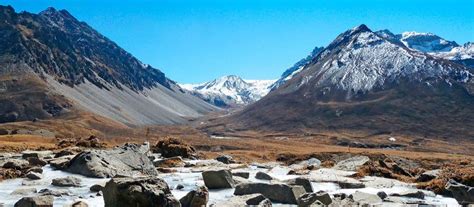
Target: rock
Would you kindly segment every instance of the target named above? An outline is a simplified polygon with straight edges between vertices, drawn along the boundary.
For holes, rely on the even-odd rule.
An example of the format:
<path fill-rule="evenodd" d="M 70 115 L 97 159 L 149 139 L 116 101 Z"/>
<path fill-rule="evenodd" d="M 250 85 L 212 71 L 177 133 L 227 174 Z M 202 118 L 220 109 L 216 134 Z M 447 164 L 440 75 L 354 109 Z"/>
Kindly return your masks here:
<path fill-rule="evenodd" d="M 11 195 L 26 195 L 33 194 L 37 192 L 37 189 L 35 188 L 19 188 L 21 189 L 17 189 L 12 192 Z"/>
<path fill-rule="evenodd" d="M 383 191 L 381 191 L 377 193 L 377 196 L 380 196 L 378 197 L 382 199 L 382 200 L 388 197 L 388 195 Z"/>
<path fill-rule="evenodd" d="M 397 164 L 393 164 L 392 167 L 392 169 L 394 173 L 404 175 L 409 177 L 413 177 L 413 176 L 409 171 Z"/>
<path fill-rule="evenodd" d="M 250 173 L 248 172 L 232 172 L 233 177 L 234 176 L 241 177 L 247 179 L 250 177 Z"/>
<path fill-rule="evenodd" d="M 68 177 L 61 178 L 57 178 L 52 180 L 52 184 L 53 186 L 64 187 L 80 187 L 81 185 L 81 181 L 79 178 L 71 176 L 66 176 Z"/>
<path fill-rule="evenodd" d="M 163 168 L 159 167 L 155 169 L 158 170 L 156 171 L 163 173 L 173 173 L 177 172 L 177 169 L 169 168 Z"/>
<path fill-rule="evenodd" d="M 323 205 L 327 206 L 331 204 L 332 202 L 332 200 L 330 196 L 327 192 L 321 191 L 320 192 L 314 193 L 308 193 L 304 194 L 298 198 L 298 207 L 305 207 L 310 206 L 316 202 L 317 201 Z"/>
<path fill-rule="evenodd" d="M 438 177 L 441 171 L 441 170 L 438 169 L 436 170 L 427 171 L 418 176 L 416 180 L 418 182 L 427 182 L 432 180 Z"/>
<path fill-rule="evenodd" d="M 165 158 L 163 159 L 152 162 L 155 167 L 165 168 L 178 167 L 184 167 L 185 165 L 185 163 L 183 159 L 179 156 L 175 157 Z"/>
<path fill-rule="evenodd" d="M 42 179 L 42 177 L 41 173 L 33 172 L 28 172 L 30 173 L 26 174 L 26 177 L 32 180 L 37 180 Z"/>
<path fill-rule="evenodd" d="M 474 188 L 469 186 L 464 185 L 455 181 L 451 179 L 447 182 L 446 187 L 445 185 L 446 190 L 450 191 L 455 199 L 461 204 L 467 204 L 474 203 Z"/>
<path fill-rule="evenodd" d="M 264 207 L 271 207 L 272 205 L 271 201 L 267 198 L 261 194 L 248 194 L 250 195 L 235 196 L 231 197 L 231 198 L 224 202 L 219 203 L 214 206 L 218 207 L 222 206 L 229 207 L 239 207 L 243 206 Z"/>
<path fill-rule="evenodd" d="M 241 184 L 242 183 L 246 183 L 251 182 L 247 179 L 241 177 L 235 176 L 233 177 L 235 185 Z"/>
<path fill-rule="evenodd" d="M 313 192 L 313 189 L 311 183 L 308 179 L 304 178 L 293 178 L 295 179 L 290 179 L 283 182 L 289 185 L 296 186 L 302 186 L 308 194 Z"/>
<path fill-rule="evenodd" d="M 31 157 L 38 158 L 43 158 L 54 155 L 52 151 L 35 151 L 27 150 L 22 152 L 22 157 L 23 159 L 27 159 Z"/>
<path fill-rule="evenodd" d="M 207 203 L 209 199 L 209 192 L 207 188 L 208 187 L 202 186 L 197 189 L 198 190 L 193 190 L 189 192 L 189 193 L 179 200 L 181 204 L 182 207 L 196 207 L 207 206 Z"/>
<path fill-rule="evenodd" d="M 56 197 L 67 196 L 71 194 L 68 191 L 64 190 L 57 190 L 45 189 L 41 189 L 41 190 L 37 192 L 42 195 L 50 195 Z"/>
<path fill-rule="evenodd" d="M 261 194 L 273 202 L 287 204 L 297 204 L 297 200 L 300 196 L 304 194 L 305 192 L 304 188 L 300 186 L 292 186 L 284 184 L 278 184 L 256 183 L 244 183 L 236 186 L 234 193 L 234 195 L 245 195 L 258 193 Z"/>
<path fill-rule="evenodd" d="M 178 190 L 184 189 L 184 186 L 182 184 L 178 184 L 176 187 L 177 191 Z"/>
<path fill-rule="evenodd" d="M 19 200 L 19 201 L 15 203 L 14 207 L 53 207 L 53 202 L 54 200 L 53 196 L 39 196 L 35 197 L 25 197 Z"/>
<path fill-rule="evenodd" d="M 68 149 L 64 149 L 60 151 L 54 155 L 54 158 L 57 158 L 67 156 L 74 155 L 81 149 L 77 148 L 66 148 Z"/>
<path fill-rule="evenodd" d="M 228 170 L 218 170 L 216 171 L 206 171 L 202 172 L 202 176 L 206 187 L 210 189 L 232 188 L 233 188 L 235 184 L 230 171 Z"/>
<path fill-rule="evenodd" d="M 177 139 L 173 138 L 169 138 L 164 140 L 160 140 L 154 148 L 153 151 L 155 153 L 160 153 L 164 157 L 171 157 L 180 156 L 184 158 L 194 158 L 196 152 L 194 148 L 189 145 L 186 144 Z"/>
<path fill-rule="evenodd" d="M 216 160 L 225 164 L 231 164 L 236 162 L 234 161 L 232 156 L 228 155 L 221 155 L 217 157 L 216 156 Z"/>
<path fill-rule="evenodd" d="M 105 207 L 128 207 L 132 206 L 155 207 L 179 207 L 180 205 L 179 201 L 173 196 L 166 182 L 162 179 L 155 177 L 143 177 L 141 178 L 113 178 L 108 182 L 103 190 L 103 196 L 105 204 Z"/>
<path fill-rule="evenodd" d="M 91 192 L 98 192 L 102 191 L 105 186 L 105 183 L 101 184 L 97 184 L 93 185 L 89 188 Z"/>
<path fill-rule="evenodd" d="M 48 163 L 40 158 L 36 157 L 30 157 L 26 159 L 28 160 L 28 161 L 31 166 L 44 166 Z"/>
<path fill-rule="evenodd" d="M 266 173 L 262 172 L 257 172 L 255 177 L 256 179 L 265 180 L 273 180 L 273 177 L 272 177 Z"/>
<path fill-rule="evenodd" d="M 83 201 L 78 201 L 72 204 L 71 203 L 71 207 L 88 207 L 88 204 Z"/>
<path fill-rule="evenodd" d="M 365 184 L 357 180 L 353 179 L 343 179 L 337 182 L 340 187 L 344 189 L 352 189 L 365 188 Z"/>
<path fill-rule="evenodd" d="M 68 166 L 69 162 L 76 156 L 61 156 L 63 157 L 56 158 L 49 161 L 49 163 L 51 166 L 57 170 L 65 170 Z"/>
<path fill-rule="evenodd" d="M 42 168 L 37 166 L 38 167 L 33 167 L 29 169 L 28 169 L 27 173 L 32 172 L 38 173 L 41 174 L 43 173 L 43 169 Z"/>
<path fill-rule="evenodd" d="M 333 168 L 333 169 L 351 171 L 355 171 L 361 166 L 365 164 L 370 161 L 369 157 L 365 156 L 357 156 L 344 160 L 343 160 L 337 163 Z"/>
<path fill-rule="evenodd" d="M 390 196 L 409 197 L 412 198 L 424 199 L 425 195 L 422 191 L 414 190 L 408 190 L 406 191 L 402 191 L 404 192 L 390 194 Z"/>
<path fill-rule="evenodd" d="M 295 170 L 300 170 L 307 169 L 311 170 L 319 168 L 321 165 L 321 161 L 318 159 L 314 158 L 310 158 L 310 159 L 302 161 L 298 163 L 290 165 L 289 167 Z"/>
<path fill-rule="evenodd" d="M 77 155 L 71 160 L 69 162 L 65 170 L 69 172 L 79 174 L 90 177 L 103 178 L 108 178 L 118 176 L 128 176 L 147 175 L 156 176 L 158 173 L 153 165 L 153 164 L 143 152 L 146 150 L 147 146 L 132 144 L 126 144 L 120 147 L 117 147 L 111 150 L 93 150 L 81 153 Z"/>
<path fill-rule="evenodd" d="M 3 166 L 3 168 L 12 169 L 20 170 L 24 170 L 30 167 L 29 164 L 29 162 L 25 160 L 15 159 L 9 159 Z"/>
<path fill-rule="evenodd" d="M 356 192 L 350 195 L 349 198 L 350 198 L 356 202 L 360 203 L 361 204 L 368 204 L 372 205 L 382 203 L 382 199 L 377 195 L 356 191 Z"/>

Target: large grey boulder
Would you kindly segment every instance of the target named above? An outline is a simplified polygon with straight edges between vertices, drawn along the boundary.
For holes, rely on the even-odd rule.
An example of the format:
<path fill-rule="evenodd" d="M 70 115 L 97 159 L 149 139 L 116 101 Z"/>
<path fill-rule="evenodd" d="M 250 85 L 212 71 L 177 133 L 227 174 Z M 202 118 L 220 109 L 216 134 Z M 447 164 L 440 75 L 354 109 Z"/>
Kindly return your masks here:
<path fill-rule="evenodd" d="M 235 182 L 233 179 L 231 172 L 228 170 L 213 170 L 209 171 L 206 171 L 202 172 L 202 176 L 206 187 L 210 189 L 212 189 L 233 188 L 235 186 Z"/>
<path fill-rule="evenodd" d="M 118 176 L 127 176 L 148 175 L 155 176 L 159 174 L 153 165 L 152 161 L 147 157 L 146 153 L 149 149 L 149 145 L 126 144 L 120 147 L 117 147 L 111 150 L 94 150 L 83 152 L 77 155 L 71 160 L 70 160 L 65 168 L 66 171 L 90 177 L 103 178 L 108 178 Z"/>
<path fill-rule="evenodd" d="M 298 198 L 298 206 L 300 207 L 304 207 L 311 206 L 316 203 L 319 203 L 326 206 L 330 205 L 332 202 L 332 200 L 329 194 L 326 192 L 320 191 L 322 192 L 312 193 L 308 193 L 304 194 Z"/>
<path fill-rule="evenodd" d="M 15 203 L 14 207 L 53 207 L 54 196 L 38 196 L 36 197 L 25 197 L 21 199 Z"/>
<path fill-rule="evenodd" d="M 3 168 L 11 169 L 22 170 L 29 168 L 30 166 L 28 161 L 20 159 L 11 159 L 9 160 L 3 164 Z"/>
<path fill-rule="evenodd" d="M 273 180 L 273 177 L 267 174 L 268 173 L 261 172 L 257 172 L 255 177 L 256 179 L 265 180 Z"/>
<path fill-rule="evenodd" d="M 474 187 L 467 186 L 457 182 L 456 181 L 451 179 L 447 182 L 446 187 L 445 185 L 446 190 L 450 191 L 455 199 L 461 204 L 470 204 L 474 203 Z"/>
<path fill-rule="evenodd" d="M 52 180 L 52 184 L 53 186 L 64 187 L 80 187 L 81 185 L 81 181 L 79 178 L 71 176 L 66 176 L 68 177 L 61 178 L 57 178 Z"/>
<path fill-rule="evenodd" d="M 13 195 L 26 195 L 33 194 L 37 193 L 37 189 L 35 188 L 20 188 L 15 190 L 10 194 Z"/>
<path fill-rule="evenodd" d="M 250 195 L 234 196 L 227 200 L 216 204 L 212 206 L 218 207 L 222 206 L 229 207 L 240 207 L 244 206 L 261 207 L 270 207 L 272 206 L 272 202 L 267 198 L 261 194 L 248 194 Z"/>
<path fill-rule="evenodd" d="M 284 181 L 286 184 L 294 186 L 302 186 L 308 194 L 313 192 L 313 189 L 311 183 L 308 179 L 304 178 L 293 178 L 295 179 L 291 179 Z"/>
<path fill-rule="evenodd" d="M 433 170 L 427 171 L 418 176 L 416 180 L 418 182 L 427 182 L 434 179 L 438 177 L 441 172 L 441 170 L 439 169 L 435 170 Z"/>
<path fill-rule="evenodd" d="M 103 196 L 105 204 L 105 207 L 138 207 L 136 206 L 145 207 L 179 207 L 181 206 L 178 200 L 172 195 L 168 185 L 164 180 L 156 177 L 143 177 L 141 178 L 113 178 L 108 182 L 103 190 Z"/>
<path fill-rule="evenodd" d="M 304 188 L 300 186 L 292 186 L 285 184 L 278 184 L 256 183 L 244 183 L 236 186 L 234 193 L 234 195 L 245 195 L 258 193 L 261 194 L 273 202 L 287 204 L 297 204 L 297 199 L 306 192 Z"/>
<path fill-rule="evenodd" d="M 198 207 L 207 206 L 207 202 L 209 201 L 209 192 L 207 188 L 208 187 L 202 186 L 197 189 L 198 190 L 193 190 L 189 192 L 184 197 L 179 200 L 181 204 L 182 207 Z"/>
<path fill-rule="evenodd" d="M 42 174 L 40 173 L 34 172 L 30 172 L 26 174 L 26 177 L 32 180 L 37 180 L 42 179 Z"/>
<path fill-rule="evenodd" d="M 383 201 L 378 195 L 366 193 L 360 191 L 356 191 L 356 192 L 350 195 L 349 198 L 356 202 L 357 202 L 361 204 L 368 204 L 372 205 L 377 204 L 381 204 Z"/>
<path fill-rule="evenodd" d="M 53 156 L 53 152 L 48 150 L 49 151 L 37 151 L 27 150 L 22 152 L 22 157 L 23 159 L 27 159 L 31 157 L 38 158 L 44 158 L 51 157 Z"/>
<path fill-rule="evenodd" d="M 361 166 L 365 164 L 370 161 L 369 157 L 365 156 L 357 156 L 344 160 L 343 160 L 337 163 L 333 168 L 333 169 L 351 171 L 355 171 Z"/>

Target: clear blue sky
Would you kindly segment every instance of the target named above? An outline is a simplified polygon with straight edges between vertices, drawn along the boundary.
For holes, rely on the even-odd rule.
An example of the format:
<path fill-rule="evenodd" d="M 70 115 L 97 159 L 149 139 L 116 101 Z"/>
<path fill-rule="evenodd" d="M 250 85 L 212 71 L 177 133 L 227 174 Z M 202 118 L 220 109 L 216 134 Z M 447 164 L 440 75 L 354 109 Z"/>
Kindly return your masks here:
<path fill-rule="evenodd" d="M 50 6 L 67 10 L 79 19 L 86 22 L 130 52 L 142 61 L 160 69 L 172 79 L 181 82 L 190 83 L 203 82 L 226 74 L 236 74 L 248 79 L 273 79 L 279 77 L 284 70 L 300 59 L 304 57 L 316 46 L 326 46 L 340 33 L 362 23 L 366 24 L 373 30 L 388 29 L 395 33 L 406 31 L 431 32 L 459 43 L 474 41 L 474 0 L 401 0 L 397 1 L 379 0 L 223 0 L 197 0 L 193 1 L 173 0 L 168 1 L 154 0 L 2 0 L 0 4 L 5 5 L 10 4 L 18 11 L 27 11 L 36 13 Z"/>

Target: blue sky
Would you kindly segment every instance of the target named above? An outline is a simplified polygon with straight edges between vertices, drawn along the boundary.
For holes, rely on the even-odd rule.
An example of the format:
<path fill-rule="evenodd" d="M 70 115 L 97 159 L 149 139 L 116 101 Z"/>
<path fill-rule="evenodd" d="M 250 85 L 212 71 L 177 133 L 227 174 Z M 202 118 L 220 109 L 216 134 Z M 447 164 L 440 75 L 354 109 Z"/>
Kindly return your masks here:
<path fill-rule="evenodd" d="M 397 1 L 379 0 L 215 0 L 197 0 L 193 1 L 175 0 L 166 1 L 158 0 L 2 0 L 0 4 L 5 5 L 10 4 L 18 11 L 39 12 L 50 6 L 67 10 L 80 20 L 86 22 L 130 52 L 142 61 L 160 69 L 172 79 L 184 83 L 194 83 L 206 81 L 223 75 L 234 74 L 249 79 L 274 79 L 279 77 L 284 70 L 300 59 L 304 57 L 316 46 L 326 46 L 341 32 L 363 23 L 373 30 L 388 29 L 395 33 L 406 31 L 431 32 L 459 43 L 474 41 L 474 0 L 401 0 Z"/>

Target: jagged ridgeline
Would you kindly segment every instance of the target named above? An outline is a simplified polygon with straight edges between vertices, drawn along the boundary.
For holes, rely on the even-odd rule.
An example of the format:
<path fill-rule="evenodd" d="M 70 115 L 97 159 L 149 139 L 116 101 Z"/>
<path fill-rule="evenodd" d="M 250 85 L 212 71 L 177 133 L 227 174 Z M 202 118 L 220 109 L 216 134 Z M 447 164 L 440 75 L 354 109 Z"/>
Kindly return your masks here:
<path fill-rule="evenodd" d="M 131 125 L 167 123 L 179 123 L 185 121 L 187 117 L 195 117 L 215 109 L 198 99 L 184 93 L 176 83 L 168 78 L 161 71 L 143 63 L 115 43 L 99 33 L 84 22 L 80 22 L 67 11 L 50 8 L 38 14 L 34 14 L 26 12 L 16 13 L 11 6 L 0 6 L 0 71 L 2 79 L 0 85 L 2 91 L 0 111 L 0 122 L 27 120 L 61 115 L 73 107 L 83 109 Z"/>

